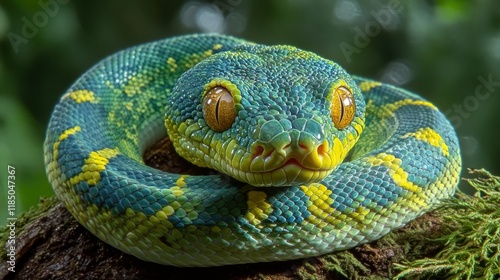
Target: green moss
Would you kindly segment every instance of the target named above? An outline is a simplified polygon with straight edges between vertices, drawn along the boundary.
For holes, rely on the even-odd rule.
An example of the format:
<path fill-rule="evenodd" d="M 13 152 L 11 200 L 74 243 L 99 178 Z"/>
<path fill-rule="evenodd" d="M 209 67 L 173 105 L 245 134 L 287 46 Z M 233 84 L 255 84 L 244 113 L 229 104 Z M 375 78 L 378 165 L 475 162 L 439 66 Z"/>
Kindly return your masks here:
<path fill-rule="evenodd" d="M 54 196 L 50 198 L 40 198 L 40 201 L 37 207 L 31 207 L 29 211 L 21 214 L 15 222 L 16 228 L 15 230 L 17 238 L 27 225 L 28 225 L 33 221 L 37 219 L 42 215 L 46 214 L 47 211 L 52 208 L 59 202 Z M 5 227 L 0 227 L 0 244 L 6 244 L 9 236 L 10 230 L 7 226 L 3 226 Z M 0 246 L 0 260 L 6 259 L 7 255 L 6 246 Z M 20 244 L 16 244 L 16 250 L 18 249 L 19 245 Z M 16 238 L 16 243 L 19 241 Z"/>
<path fill-rule="evenodd" d="M 339 274 L 349 279 L 353 276 L 358 279 L 360 274 L 370 272 L 369 268 L 359 261 L 351 252 L 347 251 L 343 251 L 338 253 L 334 255 L 330 255 L 323 258 L 323 263 L 325 268 L 330 271 L 335 271 Z"/>
<path fill-rule="evenodd" d="M 479 177 L 472 179 L 465 179 L 476 191 L 474 197 L 459 193 L 456 197 L 445 203 L 444 207 L 440 211 L 445 222 L 446 226 L 444 234 L 439 238 L 429 241 L 444 247 L 436 256 L 403 262 L 394 267 L 401 272 L 394 279 L 427 279 L 431 276 L 439 275 L 441 279 L 493 279 L 500 276 L 500 178 L 492 175 L 484 170 L 470 170 L 469 172 Z"/>

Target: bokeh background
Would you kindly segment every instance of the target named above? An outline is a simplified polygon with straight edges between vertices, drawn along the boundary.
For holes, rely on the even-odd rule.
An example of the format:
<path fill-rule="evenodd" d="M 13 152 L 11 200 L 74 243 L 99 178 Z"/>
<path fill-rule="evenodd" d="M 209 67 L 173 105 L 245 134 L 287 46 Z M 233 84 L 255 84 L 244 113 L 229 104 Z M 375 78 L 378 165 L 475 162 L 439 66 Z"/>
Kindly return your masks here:
<path fill-rule="evenodd" d="M 37 203 L 40 197 L 54 195 L 45 175 L 42 146 L 48 120 L 53 107 L 64 92 L 84 71 L 103 58 L 117 51 L 133 45 L 176 35 L 200 32 L 215 32 L 231 34 L 263 44 L 288 44 L 312 51 L 339 63 L 349 72 L 401 86 L 424 96 L 445 112 L 457 130 L 461 144 L 465 175 L 466 168 L 485 168 L 496 174 L 500 174 L 500 164 L 496 162 L 500 154 L 499 134 L 500 76 L 500 0 L 459 1 L 454 0 L 416 1 L 390 0 L 373 1 L 347 0 L 326 1 L 290 0 L 136 1 L 8 0 L 0 3 L 0 226 L 6 222 L 7 165 L 16 167 L 16 210 L 19 214 Z"/>

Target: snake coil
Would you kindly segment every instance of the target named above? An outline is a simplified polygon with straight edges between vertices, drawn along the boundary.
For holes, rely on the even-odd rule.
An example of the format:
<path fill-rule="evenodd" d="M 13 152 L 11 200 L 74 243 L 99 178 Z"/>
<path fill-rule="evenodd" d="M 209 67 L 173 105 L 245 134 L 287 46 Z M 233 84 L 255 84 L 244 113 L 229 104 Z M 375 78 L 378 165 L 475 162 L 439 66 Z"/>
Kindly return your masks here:
<path fill-rule="evenodd" d="M 416 218 L 453 194 L 459 179 L 461 163 L 458 141 L 452 126 L 433 104 L 403 89 L 347 74 L 338 64 L 312 53 L 288 46 L 266 46 L 223 35 L 192 35 L 171 38 L 134 47 L 117 53 L 98 63 L 73 84 L 54 109 L 47 131 L 44 149 L 46 172 L 57 196 L 78 221 L 100 239 L 122 251 L 148 261 L 179 266 L 209 266 L 293 259 L 319 255 L 356 246 L 376 239 Z M 218 174 L 202 176 L 167 173 L 146 166 L 141 159 L 145 149 L 165 136 L 169 137 L 179 155 L 196 165 L 216 170 Z"/>

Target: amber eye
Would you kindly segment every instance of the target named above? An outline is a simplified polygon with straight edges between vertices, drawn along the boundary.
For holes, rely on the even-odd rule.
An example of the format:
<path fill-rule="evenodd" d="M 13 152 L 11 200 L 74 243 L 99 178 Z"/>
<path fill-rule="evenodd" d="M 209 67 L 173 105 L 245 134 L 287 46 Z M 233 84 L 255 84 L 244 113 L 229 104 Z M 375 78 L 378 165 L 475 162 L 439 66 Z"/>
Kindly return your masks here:
<path fill-rule="evenodd" d="M 343 86 L 340 86 L 335 90 L 331 106 L 331 116 L 335 126 L 338 129 L 344 129 L 353 121 L 356 110 L 356 106 L 355 101 L 352 94 L 350 90 Z"/>
<path fill-rule="evenodd" d="M 209 127 L 215 131 L 220 132 L 224 131 L 230 128 L 233 123 L 234 123 L 236 115 L 233 97 L 227 89 L 223 87 L 218 86 L 209 90 L 206 94 L 203 101 L 203 115 L 205 120 Z"/>

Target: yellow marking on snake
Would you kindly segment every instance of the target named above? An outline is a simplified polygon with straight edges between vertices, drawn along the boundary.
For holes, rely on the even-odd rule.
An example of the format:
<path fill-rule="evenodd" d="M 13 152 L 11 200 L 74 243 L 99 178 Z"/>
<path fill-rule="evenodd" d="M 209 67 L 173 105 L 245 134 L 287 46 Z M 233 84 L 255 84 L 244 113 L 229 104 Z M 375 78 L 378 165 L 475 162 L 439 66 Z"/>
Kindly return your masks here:
<path fill-rule="evenodd" d="M 345 221 L 341 216 L 346 214 L 343 214 L 339 211 L 335 210 L 332 206 L 334 201 L 330 196 L 332 191 L 322 184 L 318 183 L 313 183 L 307 186 L 304 185 L 300 187 L 306 196 L 307 195 L 309 198 L 309 202 L 307 208 L 311 215 L 307 218 L 309 222 L 315 225 L 320 228 L 323 228 L 329 225 L 335 225 Z"/>
<path fill-rule="evenodd" d="M 332 165 L 336 166 L 337 165 L 344 159 L 347 154 L 347 153 L 350 148 L 348 144 L 348 142 L 344 141 L 346 145 L 340 140 L 336 137 L 333 141 L 333 145 L 332 152 L 328 154 L 333 158 L 330 159 L 334 162 L 333 163 Z"/>
<path fill-rule="evenodd" d="M 128 80 L 127 84 L 123 86 L 123 92 L 129 97 L 131 97 L 142 92 L 142 88 L 146 87 L 147 85 L 153 81 L 153 75 L 147 74 L 145 74 L 149 72 L 145 71 L 144 70 L 145 75 L 140 73 L 133 76 Z"/>
<path fill-rule="evenodd" d="M 449 156 L 449 149 L 443 138 L 434 130 L 431 128 L 427 127 L 425 128 L 421 128 L 415 132 L 409 133 L 406 134 L 401 137 L 403 138 L 414 137 L 419 140 L 426 142 L 435 147 L 440 148 L 444 156 Z"/>
<path fill-rule="evenodd" d="M 167 60 L 168 69 L 170 72 L 174 72 L 176 71 L 178 66 L 176 61 L 173 57 L 169 57 Z"/>
<path fill-rule="evenodd" d="M 358 229 L 364 228 L 364 225 L 358 222 L 354 223 L 351 223 L 348 218 L 361 222 L 365 221 L 366 216 L 370 214 L 370 210 L 365 207 L 360 206 L 355 208 L 353 212 L 349 213 L 344 213 L 333 208 L 333 204 L 334 200 L 329 196 L 333 193 L 324 184 L 314 183 L 307 186 L 301 186 L 302 191 L 309 197 L 310 204 L 309 204 L 307 209 L 311 214 L 308 218 L 309 222 L 315 225 L 319 228 L 324 228 L 330 225 L 335 226 L 339 224 L 345 224 L 345 223 L 353 225 Z"/>
<path fill-rule="evenodd" d="M 75 134 L 80 131 L 81 131 L 81 127 L 80 126 L 76 126 L 66 130 L 59 136 L 58 140 L 54 143 L 53 148 L 53 160 L 56 161 L 58 156 L 58 149 L 61 142 L 66 139 L 71 135 Z"/>
<path fill-rule="evenodd" d="M 267 219 L 269 214 L 272 212 L 272 206 L 266 200 L 267 196 L 265 192 L 259 191 L 249 191 L 247 195 L 247 202 L 248 212 L 245 216 L 245 219 L 249 221 L 252 225 L 257 225 L 261 224 L 263 220 Z"/>
<path fill-rule="evenodd" d="M 213 49 L 209 49 L 201 53 L 195 53 L 187 57 L 186 61 L 184 65 L 185 67 L 190 68 L 203 59 L 213 55 L 213 52 L 218 50 L 222 48 L 224 46 L 221 44 L 214 44 L 212 48 Z"/>
<path fill-rule="evenodd" d="M 425 196 L 422 190 L 419 186 L 414 184 L 408 180 L 408 174 L 401 166 L 402 162 L 401 159 L 397 158 L 393 155 L 385 153 L 381 153 L 374 156 L 369 157 L 365 160 L 369 163 L 375 166 L 384 166 L 388 168 L 388 173 L 391 177 L 395 184 L 400 187 L 420 196 Z M 415 203 L 422 207 L 426 207 L 427 205 L 423 199 L 415 197 L 413 200 Z"/>
<path fill-rule="evenodd" d="M 176 181 L 175 186 L 174 186 L 169 190 L 171 190 L 173 195 L 177 197 L 184 195 L 184 191 L 181 189 L 187 186 L 186 185 L 185 178 L 188 176 L 184 175 L 181 175 Z"/>
<path fill-rule="evenodd" d="M 408 174 L 401 166 L 402 162 L 401 159 L 397 158 L 393 155 L 385 153 L 380 153 L 379 155 L 373 156 L 368 157 L 366 161 L 371 164 L 375 166 L 384 166 L 389 169 L 388 173 L 392 178 L 396 185 L 415 193 L 421 192 L 421 188 L 418 186 L 408 181 Z"/>
<path fill-rule="evenodd" d="M 168 206 L 164 206 L 160 212 L 159 210 L 156 214 L 156 218 L 161 221 L 166 221 L 168 217 L 169 216 L 175 213 L 175 209 L 170 205 L 166 205 Z M 169 222 L 167 220 L 168 224 L 166 224 L 167 228 L 173 228 L 173 225 Z M 132 209 L 131 211 L 133 211 Z"/>
<path fill-rule="evenodd" d="M 374 81 L 364 81 L 359 84 L 361 91 L 366 92 L 367 92 L 374 88 L 382 85 L 382 83 Z"/>
<path fill-rule="evenodd" d="M 361 206 L 357 207 L 356 207 L 354 212 L 348 214 L 346 215 L 350 217 L 353 219 L 358 221 L 360 223 L 357 223 L 357 228 L 359 229 L 363 228 L 362 224 L 367 221 L 366 216 L 370 214 L 371 211 L 365 207 Z"/>
<path fill-rule="evenodd" d="M 75 185 L 82 181 L 86 181 L 90 186 L 95 185 L 101 180 L 100 172 L 104 171 L 110 159 L 118 155 L 120 150 L 116 149 L 105 148 L 97 151 L 92 151 L 89 155 L 85 160 L 80 173 L 71 178 L 70 179 L 70 184 Z"/>
<path fill-rule="evenodd" d="M 353 126 L 355 129 L 359 137 L 360 134 L 361 136 L 362 131 L 363 133 L 364 125 L 361 125 L 356 123 L 354 124 L 353 125 Z"/>
<path fill-rule="evenodd" d="M 94 93 L 92 91 L 84 90 L 75 90 L 77 91 L 73 91 L 64 96 L 63 98 L 69 98 L 73 100 L 77 103 L 90 102 L 94 103 L 96 100 Z"/>
<path fill-rule="evenodd" d="M 435 110 L 439 110 L 431 103 L 426 101 L 410 99 L 404 99 L 393 103 L 388 104 L 381 106 L 381 110 L 380 111 L 381 117 L 387 118 L 388 117 L 392 117 L 394 116 L 394 112 L 401 108 L 401 107 L 408 106 L 425 106 L 431 108 Z"/>
<path fill-rule="evenodd" d="M 200 53 L 195 53 L 189 56 L 187 56 L 186 61 L 184 65 L 187 69 L 191 68 L 200 61 L 212 55 L 214 50 L 210 49 Z"/>

